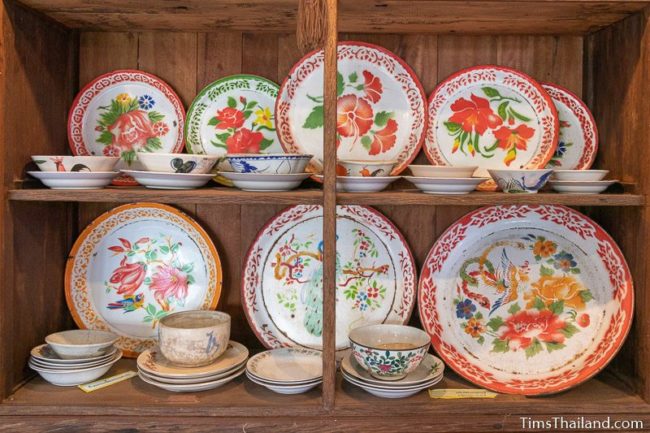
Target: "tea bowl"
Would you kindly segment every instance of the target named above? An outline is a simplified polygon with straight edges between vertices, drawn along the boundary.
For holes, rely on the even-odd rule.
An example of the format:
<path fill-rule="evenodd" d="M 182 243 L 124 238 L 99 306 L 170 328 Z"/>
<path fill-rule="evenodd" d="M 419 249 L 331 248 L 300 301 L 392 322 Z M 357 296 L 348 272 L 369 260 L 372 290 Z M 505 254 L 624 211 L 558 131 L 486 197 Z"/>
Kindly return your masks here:
<path fill-rule="evenodd" d="M 557 170 L 557 169 L 553 171 L 552 179 L 560 181 L 599 181 L 603 179 L 609 172 L 609 170 Z"/>
<path fill-rule="evenodd" d="M 402 379 L 408 374 L 416 369 L 428 351 L 430 344 L 430 336 L 424 331 L 417 328 L 403 325 L 387 324 L 377 324 L 364 326 L 353 329 L 349 334 L 353 355 L 357 362 L 374 377 L 381 380 L 394 381 Z"/>
<path fill-rule="evenodd" d="M 226 313 L 217 311 L 201 310 L 191 310 L 171 314 L 161 319 L 158 325 L 159 346 L 162 354 L 171 362 L 180 366 L 189 367 L 197 367 L 210 364 L 223 354 L 227 348 L 230 335 L 231 323 L 231 317 Z"/>
<path fill-rule="evenodd" d="M 476 166 L 442 166 L 420 165 L 409 165 L 408 167 L 414 177 L 441 178 L 471 178 L 478 167 Z"/>
<path fill-rule="evenodd" d="M 307 165 L 310 161 L 313 155 L 295 154 L 229 154 L 224 156 L 234 171 L 238 173 L 252 173 L 275 174 L 290 174 L 303 173 Z"/>
<path fill-rule="evenodd" d="M 488 169 L 489 173 L 502 191 L 508 193 L 537 193 L 547 182 L 554 169 Z"/>
<path fill-rule="evenodd" d="M 113 171 L 116 164 L 119 161 L 120 157 L 98 156 L 75 156 L 63 155 L 65 156 L 32 155 L 32 159 L 41 171 L 50 172 L 108 172 Z"/>
<path fill-rule="evenodd" d="M 218 156 L 194 154 L 170 153 L 163 153 L 137 152 L 137 157 L 141 164 L 143 170 L 155 172 L 194 174 L 208 174 L 220 158 Z"/>
<path fill-rule="evenodd" d="M 395 165 L 395 161 L 370 161 L 348 160 L 339 160 L 337 167 L 337 175 L 341 176 L 364 177 L 385 177 L 390 176 L 392 170 Z"/>
<path fill-rule="evenodd" d="M 118 339 L 117 335 L 110 332 L 94 330 L 70 330 L 53 333 L 45 337 L 45 341 L 57 355 L 64 359 L 79 359 L 88 358 L 104 354 Z"/>

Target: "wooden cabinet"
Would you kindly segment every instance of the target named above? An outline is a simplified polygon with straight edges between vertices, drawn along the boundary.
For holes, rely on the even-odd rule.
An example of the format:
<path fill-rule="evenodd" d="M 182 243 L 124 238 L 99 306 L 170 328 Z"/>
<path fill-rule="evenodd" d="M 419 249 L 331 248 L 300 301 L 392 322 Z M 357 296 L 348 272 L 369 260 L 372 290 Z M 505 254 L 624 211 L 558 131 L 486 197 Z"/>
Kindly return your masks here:
<path fill-rule="evenodd" d="M 6 0 L 1 8 L 0 162 L 4 203 L 0 216 L 0 235 L 3 247 L 0 293 L 0 431 L 98 431 L 128 429 L 168 432 L 186 429 L 193 431 L 503 431 L 522 430 L 522 417 L 545 419 L 555 416 L 643 420 L 650 430 L 650 368 L 646 359 L 650 350 L 650 281 L 647 245 L 650 240 L 650 215 L 646 197 L 650 190 L 650 56 L 650 1 L 532 0 L 483 1 L 391 0 L 340 0 L 337 11 L 330 9 L 330 18 L 338 18 L 338 39 L 370 41 L 393 51 L 413 67 L 428 95 L 439 81 L 460 68 L 480 64 L 499 64 L 518 68 L 540 80 L 557 83 L 582 96 L 593 111 L 601 135 L 596 167 L 609 169 L 624 184 L 619 190 L 597 196 L 545 193 L 534 196 L 477 193 L 461 197 L 437 197 L 396 189 L 372 194 L 335 193 L 333 182 L 309 183 L 297 191 L 271 194 L 248 193 L 220 187 L 185 192 L 119 188 L 96 191 L 53 191 L 24 178 L 32 154 L 67 154 L 66 115 L 76 91 L 95 76 L 117 68 L 138 68 L 154 73 L 171 84 L 187 106 L 202 87 L 221 76 L 242 72 L 258 74 L 280 83 L 301 55 L 295 40 L 297 2 L 293 0 Z M 334 203 L 373 205 L 390 218 L 404 234 L 419 266 L 435 240 L 451 223 L 470 210 L 488 204 L 541 203 L 570 205 L 591 216 L 613 236 L 623 251 L 634 275 L 637 314 L 629 338 L 615 359 L 599 376 L 568 392 L 540 399 L 501 395 L 491 400 L 430 400 L 426 393 L 395 401 L 376 398 L 335 378 L 333 350 L 326 350 L 326 384 L 304 395 L 278 396 L 242 378 L 211 392 L 177 395 L 155 389 L 135 379 L 90 394 L 49 385 L 33 375 L 26 365 L 30 350 L 48 333 L 73 326 L 64 298 L 63 277 L 67 255 L 78 233 L 94 218 L 119 203 L 142 201 L 172 203 L 199 221 L 211 235 L 222 257 L 225 278 L 219 308 L 233 315 L 233 337 L 255 352 L 263 349 L 245 319 L 240 300 L 240 274 L 246 250 L 266 221 L 287 205 L 325 203 L 330 236 Z M 331 289 L 326 297 L 326 336 L 332 337 L 333 298 Z M 469 387 L 473 386 L 450 372 L 441 387 Z M 133 360 L 122 360 L 117 369 L 135 369 Z M 331 103 L 327 130 L 333 131 Z M 331 235 L 324 251 L 333 251 Z M 327 262 L 331 277 L 334 261 Z M 427 163 L 422 153 L 416 161 Z"/>

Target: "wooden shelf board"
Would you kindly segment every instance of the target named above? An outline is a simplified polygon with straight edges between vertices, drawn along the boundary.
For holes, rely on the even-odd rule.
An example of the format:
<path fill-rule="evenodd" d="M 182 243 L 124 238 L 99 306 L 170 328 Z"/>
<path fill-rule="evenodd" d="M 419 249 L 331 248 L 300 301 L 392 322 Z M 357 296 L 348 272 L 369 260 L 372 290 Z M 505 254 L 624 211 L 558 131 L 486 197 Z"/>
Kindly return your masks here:
<path fill-rule="evenodd" d="M 587 33 L 609 25 L 643 9 L 649 2 L 645 1 L 545 0 L 510 0 L 506 1 L 486 0 L 462 1 L 454 0 L 368 0 L 342 1 L 339 7 L 339 32 L 395 33 L 455 33 L 478 34 L 490 33 L 507 34 L 546 34 Z M 138 30 L 220 31 L 229 30 L 275 32 L 294 32 L 296 27 L 297 0 L 150 0 L 145 2 L 133 0 L 105 0 L 101 2 L 84 0 L 20 0 L 23 4 L 46 15 L 70 28 L 85 30 L 133 31 Z"/>

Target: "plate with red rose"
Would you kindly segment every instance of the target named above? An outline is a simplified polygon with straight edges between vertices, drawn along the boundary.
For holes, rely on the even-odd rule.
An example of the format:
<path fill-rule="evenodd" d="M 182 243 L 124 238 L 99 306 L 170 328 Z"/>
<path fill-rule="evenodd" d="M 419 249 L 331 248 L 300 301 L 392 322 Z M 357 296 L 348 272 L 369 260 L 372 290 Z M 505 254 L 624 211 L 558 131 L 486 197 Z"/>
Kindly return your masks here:
<path fill-rule="evenodd" d="M 498 66 L 478 66 L 461 70 L 446 79 L 431 93 L 428 106 L 428 123 L 425 146 L 425 152 L 432 165 L 457 166 L 479 166 L 476 176 L 489 177 L 487 169 L 532 169 L 543 168 L 552 157 L 557 147 L 559 124 L 556 108 L 550 96 L 534 79 L 523 73 L 510 68 Z M 496 189 L 494 182 L 490 182 L 484 189 Z"/>
<path fill-rule="evenodd" d="M 418 302 L 423 327 L 431 336 L 433 348 L 449 367 L 478 386 L 504 393 L 531 395 L 552 394 L 577 386 L 602 370 L 621 347 L 629 331 L 632 319 L 634 294 L 630 272 L 620 249 L 603 229 L 581 213 L 563 206 L 541 205 L 487 206 L 470 213 L 456 222 L 436 241 L 424 263 L 419 285 Z"/>
<path fill-rule="evenodd" d="M 276 133 L 275 102 L 279 89 L 277 84 L 265 78 L 254 75 L 238 74 L 222 78 L 206 86 L 193 101 L 188 111 L 186 123 L 186 146 L 188 153 L 216 155 L 221 157 L 227 154 L 261 154 L 284 153 Z M 217 164 L 216 171 L 232 171 L 227 161 L 223 160 Z M 233 185 L 228 179 L 218 176 L 214 179 L 225 185 Z"/>
<path fill-rule="evenodd" d="M 396 175 L 402 172 L 418 153 L 424 138 L 426 119 L 426 97 L 419 80 L 411 68 L 400 58 L 393 53 L 379 46 L 366 43 L 346 41 L 338 44 L 337 127 L 336 131 L 337 157 L 342 160 L 373 161 L 397 161 L 390 175 Z M 320 50 L 308 54 L 295 65 L 281 87 L 276 107 L 278 135 L 286 152 L 314 154 L 310 170 L 319 174 L 322 170 L 323 148 L 323 90 L 324 52 Z"/>
<path fill-rule="evenodd" d="M 132 357 L 156 345 L 156 335 L 158 321 L 172 312 L 201 309 L 215 309 L 220 295 L 223 274 L 218 253 L 208 234 L 190 217 L 170 206 L 151 203 L 138 203 L 120 206 L 101 215 L 86 228 L 75 242 L 67 262 L 65 278 L 65 293 L 68 306 L 77 325 L 83 329 L 94 329 L 112 332 L 120 336 L 116 344 L 127 356 Z"/>
<path fill-rule="evenodd" d="M 93 79 L 77 95 L 70 109 L 68 119 L 68 139 L 73 155 L 92 155 L 119 156 L 121 160 L 115 169 L 137 167 L 136 152 L 179 153 L 183 147 L 183 126 L 185 119 L 185 111 L 179 97 L 169 85 L 154 75 L 138 70 L 116 70 Z M 134 181 L 127 178 L 121 182 L 116 179 L 113 184 L 138 185 Z"/>

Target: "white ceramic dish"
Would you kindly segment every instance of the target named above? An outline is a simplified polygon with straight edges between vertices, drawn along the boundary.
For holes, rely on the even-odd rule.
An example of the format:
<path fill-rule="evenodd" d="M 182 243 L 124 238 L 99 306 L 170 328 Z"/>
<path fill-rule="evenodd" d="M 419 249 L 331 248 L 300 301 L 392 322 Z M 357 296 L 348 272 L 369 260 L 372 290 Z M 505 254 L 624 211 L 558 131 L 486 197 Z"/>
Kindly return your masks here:
<path fill-rule="evenodd" d="M 339 160 L 338 162 L 337 173 L 341 174 L 345 170 L 345 176 L 362 177 L 388 177 L 396 163 L 396 161 L 369 161 L 347 160 Z"/>
<path fill-rule="evenodd" d="M 424 383 L 430 382 L 436 379 L 444 373 L 444 364 L 440 359 L 430 354 L 426 354 L 424 358 L 417 368 L 402 379 L 398 381 L 387 382 L 383 380 L 374 378 L 370 373 L 357 362 L 351 352 L 342 358 L 340 369 L 350 376 L 362 382 L 380 387 L 401 388 L 406 388 L 420 385 Z"/>
<path fill-rule="evenodd" d="M 281 385 L 263 381 L 259 380 L 247 373 L 247 376 L 249 380 L 274 392 L 281 394 L 291 395 L 304 393 L 314 388 L 323 382 L 321 380 L 305 384 L 291 385 Z"/>
<path fill-rule="evenodd" d="M 208 183 L 215 175 L 210 174 L 178 173 L 167 173 L 132 170 L 122 170 L 121 172 L 134 178 L 136 182 L 148 188 L 157 189 L 192 189 L 201 187 Z"/>
<path fill-rule="evenodd" d="M 212 381 L 201 381 L 189 384 L 173 384 L 165 383 L 154 380 L 151 376 L 142 374 L 142 372 L 139 373 L 140 379 L 149 384 L 168 391 L 175 392 L 199 392 L 217 388 L 226 384 L 245 373 L 245 367 L 242 366 L 240 369 L 234 371 L 231 375 Z"/>
<path fill-rule="evenodd" d="M 45 368 L 29 363 L 30 368 L 38 372 L 44 380 L 54 385 L 61 386 L 75 386 L 93 381 L 104 375 L 112 366 L 116 362 L 122 357 L 122 353 L 120 350 L 115 356 L 106 363 L 98 366 L 88 368 L 65 371 Z"/>
<path fill-rule="evenodd" d="M 578 194 L 596 194 L 604 192 L 607 188 L 617 182 L 617 180 L 608 180 L 604 181 L 585 181 L 581 182 L 575 181 L 550 181 L 549 183 L 554 190 L 561 193 Z"/>
<path fill-rule="evenodd" d="M 46 172 L 108 172 L 113 171 L 120 157 L 98 156 L 68 156 L 70 155 L 58 156 L 35 155 L 31 158 L 37 165 L 40 170 Z"/>
<path fill-rule="evenodd" d="M 28 174 L 38 179 L 46 186 L 53 189 L 100 189 L 110 184 L 113 179 L 120 174 L 117 172 L 110 171 L 106 172 L 57 172 L 27 171 Z"/>
<path fill-rule="evenodd" d="M 339 192 L 378 192 L 383 190 L 390 184 L 399 178 L 399 176 L 386 176 L 368 177 L 346 176 L 337 176 L 336 187 Z M 323 179 L 323 175 L 316 175 L 315 178 L 319 180 Z"/>
<path fill-rule="evenodd" d="M 200 382 L 208 382 L 213 381 L 230 376 L 236 371 L 242 368 L 245 364 L 246 360 L 227 370 L 210 376 L 194 377 L 184 377 L 172 378 L 149 373 L 139 368 L 138 369 L 139 372 L 154 381 L 167 384 L 194 384 Z"/>
<path fill-rule="evenodd" d="M 446 195 L 463 194 L 467 194 L 475 190 L 478 185 L 490 179 L 487 178 L 431 178 L 423 177 L 403 176 L 403 178 L 415 185 L 418 189 L 424 193 L 433 194 L 442 194 Z"/>
<path fill-rule="evenodd" d="M 405 398 L 416 394 L 421 391 L 432 387 L 439 383 L 444 377 L 442 376 L 432 382 L 424 384 L 418 387 L 407 389 L 386 389 L 374 387 L 355 380 L 343 372 L 344 379 L 350 383 L 361 388 L 365 391 L 380 398 Z"/>
<path fill-rule="evenodd" d="M 603 179 L 609 172 L 609 170 L 554 170 L 551 180 L 564 181 L 599 181 Z"/>
<path fill-rule="evenodd" d="M 247 366 L 247 370 L 253 375 L 263 381 L 268 381 L 289 384 L 293 382 L 304 382 L 317 380 L 323 376 L 322 367 L 322 353 L 319 351 L 301 348 L 280 348 L 259 353 L 249 359 Z"/>
<path fill-rule="evenodd" d="M 164 153 L 138 152 L 137 157 L 144 171 L 172 173 L 193 174 L 205 174 L 210 172 L 219 159 L 218 156 L 175 153 Z"/>
<path fill-rule="evenodd" d="M 409 165 L 408 168 L 414 177 L 443 178 L 471 178 L 478 167 L 476 166 L 443 166 L 421 165 Z"/>
<path fill-rule="evenodd" d="M 536 193 L 546 184 L 552 173 L 553 169 L 524 169 L 520 170 L 516 169 L 488 169 L 488 172 L 502 191 L 508 193 Z"/>
<path fill-rule="evenodd" d="M 32 358 L 46 364 L 57 365 L 63 366 L 73 364 L 80 364 L 106 360 L 112 357 L 117 352 L 118 348 L 114 347 L 108 350 L 105 354 L 81 359 L 66 359 L 62 358 L 46 344 L 42 344 L 33 348 L 30 353 Z"/>
<path fill-rule="evenodd" d="M 79 329 L 59 332 L 51 334 L 45 337 L 46 342 L 59 357 L 67 359 L 80 359 L 105 355 L 110 348 L 117 341 L 118 336 L 110 332 L 94 330 Z"/>
<path fill-rule="evenodd" d="M 342 375 L 346 376 L 350 382 L 358 385 L 376 390 L 385 391 L 407 391 L 420 390 L 431 386 L 439 382 L 443 377 L 441 374 L 429 380 L 413 385 L 403 386 L 399 385 L 399 382 L 385 382 L 381 385 L 377 385 L 360 380 L 344 371 L 342 371 Z"/>
<path fill-rule="evenodd" d="M 233 182 L 234 186 L 245 191 L 255 191 L 259 192 L 274 191 L 288 191 L 297 188 L 306 178 L 310 177 L 311 173 L 283 174 L 269 174 L 247 173 L 219 172 L 220 175 Z"/>
<path fill-rule="evenodd" d="M 303 173 L 307 165 L 314 155 L 302 154 L 227 154 L 225 158 L 236 173 L 278 174 L 281 175 Z"/>
<path fill-rule="evenodd" d="M 41 361 L 36 358 L 30 357 L 29 362 L 36 366 L 49 370 L 66 371 L 74 370 L 85 369 L 102 365 L 111 360 L 115 355 L 115 351 L 110 357 L 96 361 L 88 362 L 81 362 L 73 364 L 55 364 Z"/>

